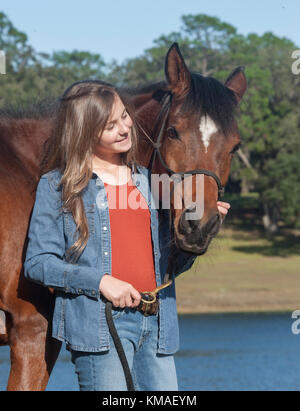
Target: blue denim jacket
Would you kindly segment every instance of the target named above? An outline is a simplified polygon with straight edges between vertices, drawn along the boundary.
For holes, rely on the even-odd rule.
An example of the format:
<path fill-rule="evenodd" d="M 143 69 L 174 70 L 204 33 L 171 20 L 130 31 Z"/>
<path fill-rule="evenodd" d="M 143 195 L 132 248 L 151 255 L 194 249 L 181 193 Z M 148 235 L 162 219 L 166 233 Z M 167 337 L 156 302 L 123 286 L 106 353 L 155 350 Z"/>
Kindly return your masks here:
<path fill-rule="evenodd" d="M 87 245 L 74 265 L 66 261 L 65 252 L 74 242 L 73 236 L 76 230 L 76 226 L 72 214 L 62 209 L 61 192 L 58 184 L 62 174 L 57 168 L 43 175 L 38 183 L 35 202 L 30 223 L 28 238 L 28 245 L 24 267 L 25 278 L 55 290 L 55 307 L 53 315 L 53 337 L 64 342 L 74 350 L 93 352 L 109 350 L 109 332 L 105 315 L 105 304 L 99 291 L 99 285 L 103 275 L 107 273 L 111 275 L 111 250 L 109 208 L 103 180 L 94 173 L 82 195 L 89 228 L 89 237 Z M 152 243 L 157 286 L 161 284 L 167 269 L 170 234 L 168 224 L 168 211 L 153 206 L 154 202 L 150 190 L 150 171 L 146 168 L 137 164 L 136 173 L 132 165 L 132 180 L 146 200 L 150 210 Z M 175 291 L 175 280 L 173 284 L 160 292 L 159 319 L 159 336 L 158 353 L 173 354 L 179 349 L 179 335 Z M 181 251 L 175 263 L 175 277 L 190 268 L 196 257 Z"/>

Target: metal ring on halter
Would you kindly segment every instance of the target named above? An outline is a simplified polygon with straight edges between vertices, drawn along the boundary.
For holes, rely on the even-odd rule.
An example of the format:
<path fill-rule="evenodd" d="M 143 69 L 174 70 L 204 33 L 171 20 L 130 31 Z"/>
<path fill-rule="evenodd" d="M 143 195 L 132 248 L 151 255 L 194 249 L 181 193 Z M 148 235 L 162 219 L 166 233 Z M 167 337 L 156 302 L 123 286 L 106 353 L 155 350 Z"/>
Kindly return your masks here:
<path fill-rule="evenodd" d="M 156 295 L 157 294 L 153 292 L 149 292 L 145 291 L 147 292 L 140 293 L 145 296 L 149 296 L 152 297 L 152 300 L 145 300 L 142 296 L 141 301 L 147 304 L 151 304 L 155 302 L 157 298 Z"/>

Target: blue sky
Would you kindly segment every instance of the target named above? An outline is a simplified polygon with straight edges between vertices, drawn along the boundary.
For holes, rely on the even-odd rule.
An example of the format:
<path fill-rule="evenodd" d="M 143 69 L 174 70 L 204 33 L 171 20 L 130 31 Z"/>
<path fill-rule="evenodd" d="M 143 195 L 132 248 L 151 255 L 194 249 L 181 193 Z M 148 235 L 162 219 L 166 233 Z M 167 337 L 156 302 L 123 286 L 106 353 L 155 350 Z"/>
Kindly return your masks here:
<path fill-rule="evenodd" d="M 218 17 L 222 20 L 235 26 L 241 34 L 247 34 L 253 32 L 260 34 L 270 31 L 279 36 L 283 36 L 292 39 L 300 48 L 300 0 L 179 0 L 110 0 L 43 0 L 1 0 L 0 11 L 4 12 L 18 29 L 25 32 L 28 36 L 30 44 L 38 51 L 52 52 L 54 50 L 86 50 L 96 53 L 100 53 L 106 62 L 116 59 L 120 62 L 127 58 L 141 55 L 145 49 L 151 47 L 154 39 L 164 34 L 179 30 L 181 25 L 180 17 L 184 14 L 198 14 L 202 13 Z"/>

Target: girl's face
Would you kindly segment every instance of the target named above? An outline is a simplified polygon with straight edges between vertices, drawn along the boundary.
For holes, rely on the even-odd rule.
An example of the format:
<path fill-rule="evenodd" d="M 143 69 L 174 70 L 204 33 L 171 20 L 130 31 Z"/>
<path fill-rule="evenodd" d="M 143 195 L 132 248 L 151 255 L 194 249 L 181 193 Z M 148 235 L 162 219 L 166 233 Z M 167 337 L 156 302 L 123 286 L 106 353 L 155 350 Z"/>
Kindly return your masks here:
<path fill-rule="evenodd" d="M 116 96 L 112 109 L 110 116 L 104 129 L 102 133 L 99 137 L 98 142 L 95 149 L 97 153 L 101 155 L 119 153 L 126 152 L 130 149 L 132 144 L 131 137 L 131 130 L 133 123 L 122 102 L 120 98 Z"/>

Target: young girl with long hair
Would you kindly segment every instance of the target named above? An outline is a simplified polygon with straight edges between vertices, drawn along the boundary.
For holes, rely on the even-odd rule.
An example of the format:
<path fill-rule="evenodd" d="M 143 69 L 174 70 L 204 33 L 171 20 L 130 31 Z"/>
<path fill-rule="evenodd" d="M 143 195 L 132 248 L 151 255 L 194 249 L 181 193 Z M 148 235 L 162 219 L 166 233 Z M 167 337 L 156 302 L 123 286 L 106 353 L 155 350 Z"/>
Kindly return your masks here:
<path fill-rule="evenodd" d="M 126 355 L 136 390 L 178 390 L 174 356 L 179 347 L 179 339 L 174 282 L 160 292 L 158 300 L 147 315 L 141 308 L 141 292 L 154 289 L 162 284 L 170 251 L 168 245 L 170 238 L 168 224 L 164 224 L 160 210 L 150 207 L 149 170 L 139 164 L 136 159 L 137 135 L 132 110 L 126 99 L 112 85 L 99 81 L 83 81 L 72 84 L 62 96 L 52 136 L 47 141 L 28 234 L 28 244 L 24 269 L 26 278 L 55 290 L 55 306 L 52 325 L 52 336 L 66 344 L 71 353 L 81 390 L 127 390 L 126 382 L 120 360 L 108 329 L 105 312 L 105 301 L 113 303 L 112 316 Z M 176 263 L 175 277 L 190 268 L 196 257 L 180 251 Z M 219 203 L 219 212 L 225 215 L 229 207 L 228 203 Z"/>

